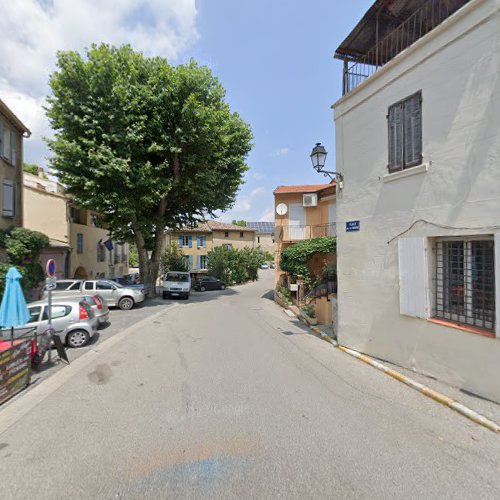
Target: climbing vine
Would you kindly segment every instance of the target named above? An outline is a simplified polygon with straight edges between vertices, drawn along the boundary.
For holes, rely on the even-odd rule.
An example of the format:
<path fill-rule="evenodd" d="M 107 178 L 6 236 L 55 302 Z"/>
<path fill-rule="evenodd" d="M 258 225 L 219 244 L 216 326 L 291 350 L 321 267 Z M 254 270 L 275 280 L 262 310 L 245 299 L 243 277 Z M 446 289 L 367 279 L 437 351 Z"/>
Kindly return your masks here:
<path fill-rule="evenodd" d="M 312 257 L 317 254 L 327 254 L 336 252 L 336 238 L 331 236 L 326 237 L 320 237 L 302 241 L 284 250 L 281 255 L 281 261 L 280 266 L 282 270 L 287 272 L 292 275 L 299 275 L 304 276 L 307 280 L 310 276 L 309 263 Z"/>

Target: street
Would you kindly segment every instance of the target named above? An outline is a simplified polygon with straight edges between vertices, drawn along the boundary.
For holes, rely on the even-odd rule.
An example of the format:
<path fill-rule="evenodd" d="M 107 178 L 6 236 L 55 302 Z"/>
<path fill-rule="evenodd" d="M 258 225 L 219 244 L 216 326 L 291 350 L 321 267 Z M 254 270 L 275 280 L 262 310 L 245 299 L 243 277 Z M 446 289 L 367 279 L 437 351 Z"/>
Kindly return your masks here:
<path fill-rule="evenodd" d="M 253 498 L 500 498 L 500 441 L 496 435 L 314 337 L 299 321 L 289 318 L 272 300 L 274 270 L 263 270 L 259 281 L 220 292 L 194 293 L 189 301 L 172 301 L 154 306 L 154 317 L 133 331 L 106 348 L 105 342 L 89 364 L 74 372 L 64 383 L 5 429 L 3 413 L 23 405 L 28 393 L 0 411 L 0 460 L 3 472 L 0 495 L 3 500 L 35 497 L 40 499 Z"/>

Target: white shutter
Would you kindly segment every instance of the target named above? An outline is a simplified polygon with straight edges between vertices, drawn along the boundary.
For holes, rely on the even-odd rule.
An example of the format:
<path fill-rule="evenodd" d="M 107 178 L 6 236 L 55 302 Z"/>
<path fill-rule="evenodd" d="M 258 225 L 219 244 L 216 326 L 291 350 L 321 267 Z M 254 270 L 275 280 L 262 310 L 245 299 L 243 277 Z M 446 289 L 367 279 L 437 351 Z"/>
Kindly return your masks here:
<path fill-rule="evenodd" d="M 10 143 L 11 148 L 10 159 L 11 162 L 15 167 L 17 163 L 17 132 L 13 130 L 11 130 Z"/>
<path fill-rule="evenodd" d="M 399 276 L 400 298 L 400 313 L 405 315 L 422 318 L 429 318 L 428 297 L 428 277 L 427 254 L 427 242 L 426 238 L 401 238 L 398 243 L 399 253 Z"/>
<path fill-rule="evenodd" d="M 15 213 L 15 183 L 11 181 L 5 180 L 7 181 L 3 181 L 3 187 L 2 192 L 3 196 L 2 211 L 2 215 L 6 217 L 14 217 Z"/>
<path fill-rule="evenodd" d="M 495 308 L 496 306 L 495 316 L 496 334 L 497 338 L 500 338 L 500 280 L 500 233 L 494 234 L 495 268 L 495 273 L 494 271 L 495 279 Z"/>
<path fill-rule="evenodd" d="M 291 240 L 301 240 L 305 239 L 306 229 L 305 227 L 306 223 L 306 212 L 304 206 L 301 204 L 289 204 L 289 232 Z"/>

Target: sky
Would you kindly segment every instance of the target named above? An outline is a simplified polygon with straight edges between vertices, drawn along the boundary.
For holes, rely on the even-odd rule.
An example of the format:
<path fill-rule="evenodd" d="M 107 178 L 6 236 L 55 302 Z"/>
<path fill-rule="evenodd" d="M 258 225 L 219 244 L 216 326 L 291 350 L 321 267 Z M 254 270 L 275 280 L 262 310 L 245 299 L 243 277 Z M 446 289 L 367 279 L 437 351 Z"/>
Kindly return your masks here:
<path fill-rule="evenodd" d="M 321 142 L 329 153 L 326 166 L 335 171 L 334 125 L 331 105 L 341 96 L 342 62 L 332 58 L 335 50 L 371 5 L 373 0 L 137 0 L 1 0 L 0 30 L 2 37 L 0 48 L 0 97 L 32 131 L 32 137 L 25 141 L 25 160 L 47 168 L 49 152 L 42 138 L 52 135 L 43 110 L 44 97 L 49 94 L 48 77 L 54 69 L 56 50 L 81 50 L 93 43 L 129 44 L 148 55 L 166 56 L 171 64 L 183 63 L 192 58 L 210 67 L 226 89 L 228 103 L 251 125 L 254 135 L 254 147 L 247 160 L 249 168 L 233 208 L 220 215 L 221 220 L 243 219 L 249 221 L 273 221 L 273 190 L 279 185 L 324 183 L 327 179 L 313 170 L 309 156 L 314 143 Z"/>

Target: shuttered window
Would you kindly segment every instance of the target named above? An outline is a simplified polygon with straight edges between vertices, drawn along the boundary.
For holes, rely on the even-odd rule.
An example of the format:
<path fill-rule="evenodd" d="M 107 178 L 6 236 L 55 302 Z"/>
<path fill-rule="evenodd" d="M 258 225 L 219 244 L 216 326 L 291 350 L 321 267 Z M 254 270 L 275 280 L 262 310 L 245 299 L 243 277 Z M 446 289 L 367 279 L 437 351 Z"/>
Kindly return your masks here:
<path fill-rule="evenodd" d="M 2 215 L 5 217 L 15 217 L 15 183 L 12 181 L 4 180 L 2 187 Z"/>
<path fill-rule="evenodd" d="M 420 165 L 422 161 L 422 100 L 421 91 L 389 107 L 388 116 L 388 144 L 389 162 L 388 167 L 390 172 L 394 172 Z"/>

